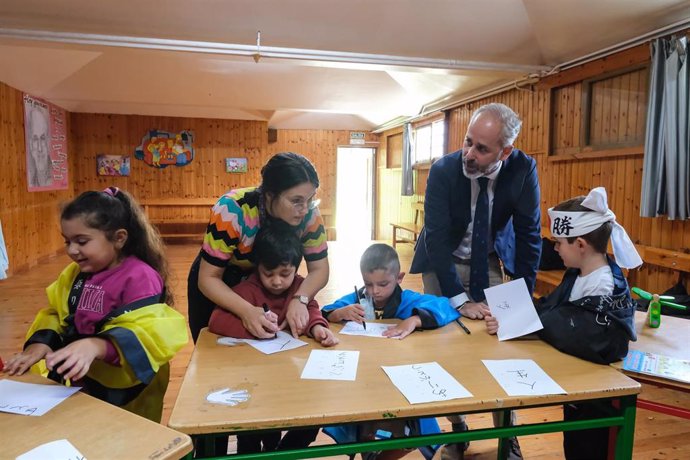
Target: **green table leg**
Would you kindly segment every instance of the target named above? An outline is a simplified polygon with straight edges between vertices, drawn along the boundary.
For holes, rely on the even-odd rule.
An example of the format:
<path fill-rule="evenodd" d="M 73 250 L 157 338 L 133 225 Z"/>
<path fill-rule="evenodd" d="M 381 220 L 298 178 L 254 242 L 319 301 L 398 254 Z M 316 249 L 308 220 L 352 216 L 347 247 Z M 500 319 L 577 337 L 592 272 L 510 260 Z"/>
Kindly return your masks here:
<path fill-rule="evenodd" d="M 632 396 L 624 397 L 620 398 L 620 410 L 623 417 L 624 421 L 618 431 L 616 439 L 616 445 L 615 460 L 628 460 L 632 458 L 634 440 L 634 436 L 636 416 L 636 395 Z"/>

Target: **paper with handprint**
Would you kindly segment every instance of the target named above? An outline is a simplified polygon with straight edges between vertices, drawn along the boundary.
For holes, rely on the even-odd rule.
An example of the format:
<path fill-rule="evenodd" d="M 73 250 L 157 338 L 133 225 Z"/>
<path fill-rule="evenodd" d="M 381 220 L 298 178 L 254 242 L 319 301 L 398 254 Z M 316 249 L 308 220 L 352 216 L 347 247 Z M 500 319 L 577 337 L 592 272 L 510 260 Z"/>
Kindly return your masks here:
<path fill-rule="evenodd" d="M 206 401 L 217 404 L 222 404 L 231 406 L 235 406 L 246 401 L 251 397 L 247 390 L 231 390 L 228 388 L 224 388 L 224 389 L 212 392 L 207 395 Z"/>

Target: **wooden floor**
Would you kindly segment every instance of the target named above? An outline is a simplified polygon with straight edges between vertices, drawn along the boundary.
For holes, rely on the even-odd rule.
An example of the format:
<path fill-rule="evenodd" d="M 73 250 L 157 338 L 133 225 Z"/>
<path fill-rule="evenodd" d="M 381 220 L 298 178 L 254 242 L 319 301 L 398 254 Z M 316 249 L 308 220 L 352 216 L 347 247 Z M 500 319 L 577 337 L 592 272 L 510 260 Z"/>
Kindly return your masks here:
<path fill-rule="evenodd" d="M 27 272 L 15 275 L 8 280 L 0 281 L 0 356 L 5 360 L 21 348 L 25 334 L 37 310 L 45 306 L 46 300 L 44 289 L 70 260 L 63 255 L 40 264 Z M 634 459 L 690 459 L 690 423 L 686 420 L 638 409 L 634 453 Z M 317 298 L 322 304 L 351 291 L 354 284 L 361 285 L 358 264 L 359 257 L 366 244 L 334 244 L 330 248 L 331 279 L 328 285 Z M 176 308 L 186 315 L 186 280 L 188 269 L 198 250 L 198 243 L 175 243 L 167 247 L 173 275 L 171 284 L 176 300 Z M 562 459 L 562 435 L 552 434 L 520 438 L 524 457 L 528 459 Z M 177 355 L 172 364 L 171 382 L 166 396 L 163 423 L 167 421 L 192 351 L 191 342 Z M 644 386 L 642 398 L 690 408 L 690 395 L 652 387 Z M 553 409 L 518 410 L 519 420 L 526 422 L 560 419 L 560 410 Z M 491 441 L 472 442 L 466 458 L 480 460 L 495 458 L 495 442 Z M 490 427 L 490 417 L 483 415 L 474 415 L 467 417 L 470 428 Z M 398 247 L 404 269 L 409 266 L 412 253 L 411 245 L 401 243 Z M 403 287 L 421 291 L 421 277 L 417 275 L 407 275 L 404 280 Z M 413 452 L 405 459 L 422 459 L 418 452 Z M 320 435 L 316 442 L 321 443 L 329 442 L 327 437 Z M 445 420 L 439 420 L 444 430 L 449 428 Z"/>

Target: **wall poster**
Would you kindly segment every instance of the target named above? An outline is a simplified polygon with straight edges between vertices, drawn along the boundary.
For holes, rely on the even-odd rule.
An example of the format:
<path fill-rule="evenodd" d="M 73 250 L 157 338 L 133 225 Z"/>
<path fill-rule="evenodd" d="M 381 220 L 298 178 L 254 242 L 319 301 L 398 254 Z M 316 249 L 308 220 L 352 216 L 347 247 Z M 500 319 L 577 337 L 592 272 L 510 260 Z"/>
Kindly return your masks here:
<path fill-rule="evenodd" d="M 65 110 L 48 102 L 25 93 L 23 97 L 28 190 L 32 192 L 36 191 L 63 190 L 68 188 L 68 165 L 67 161 L 66 114 Z"/>

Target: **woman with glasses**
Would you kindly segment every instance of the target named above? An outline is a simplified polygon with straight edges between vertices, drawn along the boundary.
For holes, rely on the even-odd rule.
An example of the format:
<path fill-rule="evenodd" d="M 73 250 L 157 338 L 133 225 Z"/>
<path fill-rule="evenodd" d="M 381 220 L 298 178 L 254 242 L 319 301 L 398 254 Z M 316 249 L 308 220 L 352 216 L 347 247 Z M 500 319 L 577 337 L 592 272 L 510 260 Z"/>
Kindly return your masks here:
<path fill-rule="evenodd" d="M 241 319 L 246 329 L 258 338 L 272 338 L 279 327 L 288 326 L 295 337 L 303 333 L 309 321 L 309 317 L 306 306 L 328 281 L 329 271 L 325 230 L 315 197 L 319 182 L 317 173 L 311 162 L 301 155 L 294 153 L 279 153 L 272 157 L 261 170 L 262 181 L 261 186 L 232 190 L 222 196 L 214 205 L 201 250 L 191 268 L 188 279 L 188 308 L 190 329 L 195 343 L 201 328 L 206 327 L 215 305 L 233 313 Z M 286 317 L 286 324 L 276 325 L 268 320 L 261 309 L 250 304 L 233 292 L 232 287 L 248 275 L 254 267 L 252 259 L 252 249 L 255 236 L 262 226 L 270 225 L 274 221 L 283 221 L 291 226 L 300 238 L 308 273 L 303 283 L 290 302 Z"/>

